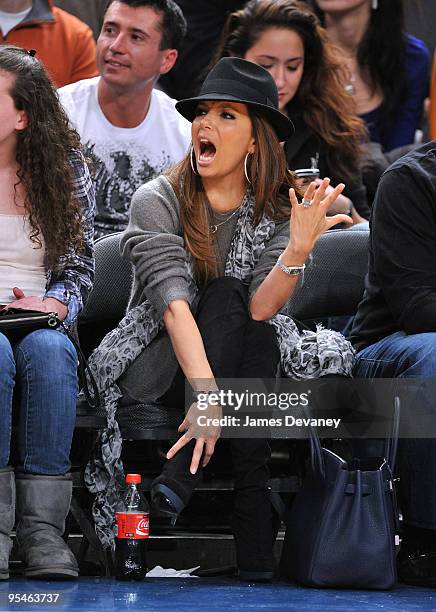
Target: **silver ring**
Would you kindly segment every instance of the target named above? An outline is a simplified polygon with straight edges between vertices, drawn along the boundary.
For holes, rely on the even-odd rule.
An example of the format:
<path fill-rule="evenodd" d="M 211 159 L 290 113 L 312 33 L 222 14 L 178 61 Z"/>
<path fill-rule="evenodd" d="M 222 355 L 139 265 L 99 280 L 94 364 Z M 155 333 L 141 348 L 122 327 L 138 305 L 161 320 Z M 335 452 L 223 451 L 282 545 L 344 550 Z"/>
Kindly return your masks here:
<path fill-rule="evenodd" d="M 303 198 L 302 203 L 302 204 L 304 208 L 308 208 L 312 205 L 312 201 L 305 198 Z"/>

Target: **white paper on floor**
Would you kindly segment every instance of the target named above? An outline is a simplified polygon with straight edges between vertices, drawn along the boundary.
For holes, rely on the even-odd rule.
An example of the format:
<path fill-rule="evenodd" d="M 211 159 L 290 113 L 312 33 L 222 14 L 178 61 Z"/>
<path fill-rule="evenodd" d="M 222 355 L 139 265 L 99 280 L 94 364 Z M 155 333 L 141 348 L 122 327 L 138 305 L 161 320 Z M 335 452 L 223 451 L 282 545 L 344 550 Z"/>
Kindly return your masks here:
<path fill-rule="evenodd" d="M 145 575 L 152 578 L 157 577 L 176 578 L 187 578 L 189 577 L 194 578 L 198 577 L 191 574 L 200 568 L 200 565 L 189 569 L 184 569 L 178 570 L 171 568 L 164 568 L 160 566 L 156 566 Z"/>

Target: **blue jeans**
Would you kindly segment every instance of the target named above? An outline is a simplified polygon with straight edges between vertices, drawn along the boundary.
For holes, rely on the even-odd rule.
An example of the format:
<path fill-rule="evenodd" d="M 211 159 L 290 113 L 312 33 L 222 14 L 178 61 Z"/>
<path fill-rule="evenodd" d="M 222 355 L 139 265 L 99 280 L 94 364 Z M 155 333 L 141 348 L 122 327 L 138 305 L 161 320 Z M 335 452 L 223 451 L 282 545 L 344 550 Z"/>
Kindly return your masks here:
<path fill-rule="evenodd" d="M 358 352 L 356 356 L 353 374 L 357 378 L 416 378 L 431 379 L 436 378 L 436 333 L 422 333 L 408 336 L 403 332 L 397 332 Z M 402 439 L 399 444 L 398 471 L 400 478 L 400 501 L 405 523 L 409 525 L 423 528 L 436 529 L 436 439 Z M 421 395 L 419 410 L 436 418 L 436 397 Z"/>
<path fill-rule="evenodd" d="M 69 454 L 75 422 L 78 387 L 77 378 L 77 352 L 67 336 L 55 330 L 38 330 L 29 334 L 13 346 L 6 337 L 0 333 L 0 469 L 6 467 L 9 461 L 12 426 L 12 402 L 15 383 L 17 383 L 17 401 L 14 405 L 18 411 L 18 451 L 19 469 L 28 473 L 43 475 L 62 475 L 70 470 Z"/>

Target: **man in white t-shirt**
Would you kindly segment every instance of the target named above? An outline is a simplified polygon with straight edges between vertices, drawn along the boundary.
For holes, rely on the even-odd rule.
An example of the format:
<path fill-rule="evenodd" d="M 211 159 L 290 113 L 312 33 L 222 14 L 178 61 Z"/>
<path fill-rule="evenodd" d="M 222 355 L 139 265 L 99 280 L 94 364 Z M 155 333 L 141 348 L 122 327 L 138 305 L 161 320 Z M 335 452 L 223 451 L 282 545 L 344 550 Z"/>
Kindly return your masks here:
<path fill-rule="evenodd" d="M 162 92 L 153 88 L 160 75 L 169 71 L 176 61 L 179 48 L 186 30 L 186 23 L 180 9 L 173 0 L 112 0 L 106 12 L 101 33 L 97 42 L 97 65 L 101 76 L 83 80 L 59 89 L 59 96 L 72 123 L 79 133 L 87 155 L 93 162 L 93 174 L 96 191 L 97 207 L 95 222 L 96 237 L 124 229 L 127 223 L 131 198 L 138 187 L 179 161 L 186 155 L 190 142 L 190 125 L 174 108 L 175 101 Z"/>

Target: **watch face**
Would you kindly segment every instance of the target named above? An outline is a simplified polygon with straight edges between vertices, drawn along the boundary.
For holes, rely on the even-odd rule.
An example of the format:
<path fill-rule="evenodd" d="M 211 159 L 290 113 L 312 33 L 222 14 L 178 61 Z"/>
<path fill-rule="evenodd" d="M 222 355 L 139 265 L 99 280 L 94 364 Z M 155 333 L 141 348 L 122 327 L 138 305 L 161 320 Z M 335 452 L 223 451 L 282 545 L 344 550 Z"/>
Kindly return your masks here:
<path fill-rule="evenodd" d="M 276 263 L 276 264 L 283 272 L 289 275 L 302 275 L 305 268 L 305 263 L 301 266 L 287 266 L 281 262 L 280 257 Z"/>

